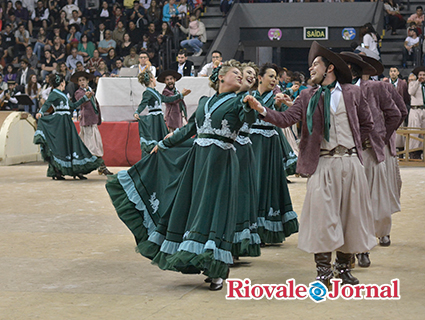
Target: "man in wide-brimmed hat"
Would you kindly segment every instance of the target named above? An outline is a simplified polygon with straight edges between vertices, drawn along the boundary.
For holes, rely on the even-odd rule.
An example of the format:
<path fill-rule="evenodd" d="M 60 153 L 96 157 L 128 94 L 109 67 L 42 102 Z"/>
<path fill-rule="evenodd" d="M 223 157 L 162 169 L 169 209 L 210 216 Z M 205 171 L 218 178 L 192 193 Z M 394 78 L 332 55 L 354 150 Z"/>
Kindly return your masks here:
<path fill-rule="evenodd" d="M 409 83 L 408 91 L 411 97 L 411 107 L 409 115 L 408 127 L 416 127 L 425 128 L 425 66 L 420 66 L 415 68 L 412 72 L 417 76 L 417 80 L 413 81 Z M 410 139 L 409 149 L 420 148 L 422 149 L 423 145 L 420 141 L 414 139 Z M 418 150 L 410 153 L 410 158 L 415 159 L 421 159 L 422 151 Z M 419 137 L 419 135 L 410 135 L 412 136 Z"/>
<path fill-rule="evenodd" d="M 398 161 L 396 157 L 396 133 L 393 132 L 390 139 L 386 143 L 384 150 L 385 156 L 385 163 L 387 179 L 389 188 L 390 202 L 390 213 L 400 212 L 401 208 L 400 201 L 402 183 L 400 174 Z M 408 114 L 408 110 L 405 102 L 394 85 L 387 82 L 372 81 L 378 88 L 374 90 L 386 90 L 390 93 L 391 97 L 399 111 L 401 115 L 397 128 L 401 125 Z M 366 78 L 380 74 L 385 70 L 381 62 L 374 58 L 361 55 L 362 59 L 374 67 L 378 71 L 374 74 L 364 75 Z M 380 246 L 388 246 L 391 244 L 389 231 L 391 230 L 389 228 L 387 236 L 380 237 L 379 242 Z M 386 229 L 379 231 L 382 232 Z M 410 102 L 410 95 L 409 100 Z"/>
<path fill-rule="evenodd" d="M 164 116 L 166 124 L 170 132 L 174 132 L 178 128 L 183 127 L 183 117 L 187 122 L 187 109 L 183 99 L 181 99 L 171 103 L 165 103 L 166 107 L 165 115 Z M 167 84 L 162 93 L 162 94 L 166 96 L 173 96 L 179 93 L 179 92 L 175 86 L 175 82 L 181 79 L 182 75 L 177 72 L 173 70 L 166 70 L 161 73 L 157 78 L 158 82 Z"/>
<path fill-rule="evenodd" d="M 28 83 L 31 76 L 36 74 L 35 72 L 30 66 L 28 59 L 24 58 L 20 60 L 21 67 L 17 73 L 16 81 L 18 85 L 22 86 L 24 86 L 18 90 L 24 91 L 24 88 Z"/>
<path fill-rule="evenodd" d="M 100 108 L 98 102 L 93 95 L 89 100 L 81 105 L 80 114 L 80 132 L 79 136 L 91 153 L 99 158 L 102 158 L 104 153 L 102 139 L 98 127 L 102 121 Z M 74 94 L 76 101 L 77 101 L 85 95 L 87 91 L 92 91 L 88 84 L 94 77 L 92 74 L 84 71 L 76 71 L 71 78 L 71 81 L 79 86 L 79 87 Z M 99 174 L 112 175 L 112 172 L 109 171 L 102 160 L 102 164 L 98 169 Z"/>
<path fill-rule="evenodd" d="M 374 218 L 375 236 L 379 238 L 381 245 L 386 246 L 390 244 L 389 236 L 391 228 L 391 209 L 389 187 L 385 162 L 385 149 L 387 144 L 402 120 L 400 112 L 392 98 L 390 92 L 385 88 L 386 84 L 383 82 L 369 80 L 370 75 L 374 75 L 382 69 L 377 66 L 378 70 L 370 64 L 363 60 L 361 56 L 351 52 L 343 52 L 339 55 L 348 65 L 351 71 L 354 84 L 360 87 L 366 97 L 373 117 L 374 127 L 363 146 L 363 163 L 369 187 L 372 203 L 372 213 Z M 357 253 L 358 263 L 360 267 L 369 267 L 371 263 L 369 257 L 369 252 Z"/>
<path fill-rule="evenodd" d="M 298 247 L 303 250 L 314 254 L 318 280 L 328 286 L 333 275 L 331 264 L 332 252 L 336 250 L 335 275 L 340 278 L 344 284 L 356 284 L 360 282 L 351 273 L 351 258 L 353 253 L 368 251 L 376 245 L 371 207 L 370 195 L 368 191 L 367 181 L 362 164 L 362 144 L 373 128 L 372 116 L 367 102 L 360 88 L 351 84 L 352 78 L 349 67 L 338 55 L 314 41 L 310 49 L 309 56 L 310 74 L 312 82 L 319 87 L 303 90 L 293 104 L 288 96 L 283 96 L 283 101 L 291 107 L 286 112 L 280 112 L 264 108 L 251 98 L 245 98 L 253 108 L 260 112 L 262 119 L 281 127 L 287 127 L 302 120 L 302 130 L 297 168 L 298 173 L 310 176 L 307 185 L 307 192 L 300 220 Z"/>

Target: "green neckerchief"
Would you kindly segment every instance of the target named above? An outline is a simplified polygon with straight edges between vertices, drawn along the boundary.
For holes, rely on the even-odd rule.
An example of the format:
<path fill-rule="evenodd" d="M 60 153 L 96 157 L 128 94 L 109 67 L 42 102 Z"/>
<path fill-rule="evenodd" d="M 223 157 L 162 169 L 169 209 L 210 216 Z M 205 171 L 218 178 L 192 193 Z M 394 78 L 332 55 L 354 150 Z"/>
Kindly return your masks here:
<path fill-rule="evenodd" d="M 330 107 L 331 93 L 330 89 L 334 88 L 336 85 L 336 80 L 334 82 L 326 86 L 321 86 L 310 99 L 307 110 L 307 125 L 310 136 L 313 131 L 313 115 L 315 111 L 322 93 L 324 93 L 324 138 L 329 142 L 330 115 Z"/>
<path fill-rule="evenodd" d="M 397 78 L 394 82 L 392 79 L 390 79 L 391 83 L 395 86 L 393 87 L 396 87 L 396 84 L 398 80 Z"/>
<path fill-rule="evenodd" d="M 99 113 L 94 97 L 94 95 L 92 95 L 92 97 L 90 99 L 92 105 L 96 115 L 97 114 Z M 85 91 L 93 92 L 92 91 L 90 87 L 87 87 L 87 89 Z"/>
<path fill-rule="evenodd" d="M 354 77 L 356 78 L 352 79 L 352 84 L 354 85 L 358 84 L 357 83 L 360 78 L 361 77 Z"/>
<path fill-rule="evenodd" d="M 424 93 L 425 87 L 425 82 L 421 84 L 422 93 L 423 101 L 424 106 L 425 104 L 425 91 Z"/>

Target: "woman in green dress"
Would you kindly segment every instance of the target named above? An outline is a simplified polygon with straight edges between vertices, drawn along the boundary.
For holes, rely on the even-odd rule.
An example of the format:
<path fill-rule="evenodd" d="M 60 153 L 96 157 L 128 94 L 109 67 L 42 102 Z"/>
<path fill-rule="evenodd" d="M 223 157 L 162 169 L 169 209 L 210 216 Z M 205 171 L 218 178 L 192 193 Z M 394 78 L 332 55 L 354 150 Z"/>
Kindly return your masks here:
<path fill-rule="evenodd" d="M 101 165 L 101 161 L 95 156 L 91 154 L 79 137 L 74 124 L 71 118 L 73 110 L 91 98 L 93 92 L 89 92 L 75 103 L 72 103 L 64 93 L 66 83 L 63 76 L 58 74 L 51 77 L 51 84 L 53 89 L 48 98 L 36 116 L 38 120 L 38 125 L 34 137 L 34 143 L 40 145 L 42 155 L 44 160 L 50 164 L 47 172 L 47 176 L 59 180 L 65 180 L 64 175 L 68 175 L 83 180 L 87 179 L 83 175 L 95 170 Z M 52 107 L 53 113 L 44 117 L 44 113 Z"/>
<path fill-rule="evenodd" d="M 232 250 L 233 257 L 248 256 L 256 257 L 260 255 L 260 245 L 261 241 L 257 231 L 257 214 L 258 208 L 257 185 L 255 167 L 255 156 L 252 147 L 252 143 L 249 137 L 250 126 L 246 121 L 239 131 L 238 135 L 235 142 L 236 154 L 240 164 L 240 177 L 237 212 L 235 232 Z M 259 69 L 253 62 L 241 64 L 243 77 L 241 89 L 236 93 L 242 99 L 249 94 L 249 91 L 256 88 Z"/>
<path fill-rule="evenodd" d="M 159 142 L 152 152 L 158 152 L 157 157 L 161 159 L 161 154 L 178 145 L 197 134 L 192 147 L 185 155 L 184 160 L 180 164 L 182 169 L 177 179 L 166 188 L 161 199 L 153 197 L 148 202 L 129 184 L 129 177 L 133 182 L 136 177 L 130 177 L 121 172 L 107 184 L 107 189 L 122 220 L 127 214 L 135 217 L 133 208 L 139 209 L 140 214 L 138 219 L 134 218 L 131 223 L 125 222 L 136 237 L 138 252 L 151 259 L 162 269 L 196 274 L 202 272 L 212 279 L 210 290 L 220 290 L 228 273 L 228 265 L 233 263 L 231 251 L 233 243 L 236 219 L 239 178 L 240 169 L 234 145 L 237 134 L 244 122 L 253 123 L 257 115 L 245 107 L 235 92 L 241 88 L 242 76 L 237 61 L 230 61 L 223 64 L 221 68 L 216 68 L 211 78 L 213 87 L 218 93 L 210 97 L 201 97 L 197 111 L 192 116 L 186 126 L 174 132 L 172 136 Z M 145 213 L 153 208 L 153 215 Z M 152 207 L 142 213 L 142 209 Z M 151 177 L 158 180 L 162 177 Z M 126 197 L 129 201 L 123 201 Z"/>
<path fill-rule="evenodd" d="M 156 79 L 150 71 L 146 69 L 146 70 L 140 73 L 138 77 L 139 82 L 146 87 L 141 101 L 136 112 L 135 111 L 134 116 L 139 122 L 139 127 L 140 143 L 142 151 L 142 157 L 143 157 L 150 153 L 153 148 L 157 145 L 157 143 L 167 135 L 169 131 L 165 123 L 162 108 L 162 102 L 168 103 L 169 102 L 173 102 L 182 98 L 190 93 L 191 91 L 184 88 L 181 93 L 173 96 L 165 96 L 161 94 L 155 89 L 156 85 Z M 148 107 L 149 112 L 148 114 L 140 117 L 140 113 Z"/>
<path fill-rule="evenodd" d="M 282 145 L 283 145 L 282 139 L 285 139 L 284 135 L 279 133 L 276 127 L 262 120 L 259 119 L 251 126 L 250 137 L 256 160 L 256 166 L 258 201 L 258 232 L 263 243 L 280 243 L 293 233 L 298 232 L 298 222 L 296 213 L 293 210 L 285 173 L 287 159 L 284 154 Z M 276 99 L 273 90 L 277 82 L 277 71 L 275 66 L 269 63 L 263 65 L 260 69 L 258 79 L 259 83 L 257 91 L 253 95 L 261 104 L 270 108 L 275 109 L 280 108 L 282 101 Z"/>

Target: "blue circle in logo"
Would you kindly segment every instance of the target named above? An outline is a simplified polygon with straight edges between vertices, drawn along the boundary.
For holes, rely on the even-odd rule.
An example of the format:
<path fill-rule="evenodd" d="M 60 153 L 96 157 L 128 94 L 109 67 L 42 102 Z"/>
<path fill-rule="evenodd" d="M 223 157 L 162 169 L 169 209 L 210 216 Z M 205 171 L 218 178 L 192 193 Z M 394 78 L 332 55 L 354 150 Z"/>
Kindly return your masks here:
<path fill-rule="evenodd" d="M 310 284 L 309 292 L 310 296 L 314 301 L 319 302 L 325 299 L 326 297 L 327 292 L 327 288 L 319 281 L 317 281 L 315 282 Z"/>
<path fill-rule="evenodd" d="M 342 38 L 345 40 L 353 40 L 356 36 L 356 32 L 354 28 L 344 28 L 342 31 Z"/>

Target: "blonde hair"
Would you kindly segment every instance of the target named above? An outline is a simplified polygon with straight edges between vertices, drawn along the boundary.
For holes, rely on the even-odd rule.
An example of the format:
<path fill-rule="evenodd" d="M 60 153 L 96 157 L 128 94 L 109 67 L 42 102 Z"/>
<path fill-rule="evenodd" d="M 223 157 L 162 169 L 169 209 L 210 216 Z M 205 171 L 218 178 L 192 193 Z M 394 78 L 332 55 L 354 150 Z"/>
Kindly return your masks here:
<path fill-rule="evenodd" d="M 219 87 L 219 83 L 218 76 L 227 74 L 227 72 L 233 68 L 236 68 L 242 72 L 241 66 L 240 62 L 233 59 L 222 63 L 222 65 L 216 68 L 220 68 L 218 72 L 218 74 L 214 72 L 216 70 L 213 70 L 213 73 L 209 78 L 210 82 L 209 84 L 211 88 L 218 92 Z"/>
<path fill-rule="evenodd" d="M 139 83 L 147 87 L 148 87 L 152 78 L 154 77 L 151 71 L 147 68 L 143 72 L 139 73 L 138 78 Z"/>

